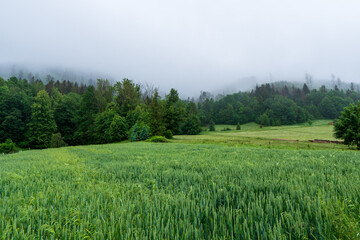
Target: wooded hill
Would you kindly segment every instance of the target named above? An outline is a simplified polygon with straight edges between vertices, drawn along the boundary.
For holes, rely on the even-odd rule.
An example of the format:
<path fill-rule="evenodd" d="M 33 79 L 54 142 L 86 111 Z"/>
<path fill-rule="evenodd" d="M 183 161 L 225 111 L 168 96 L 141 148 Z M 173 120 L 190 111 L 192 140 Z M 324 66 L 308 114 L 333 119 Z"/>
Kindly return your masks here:
<path fill-rule="evenodd" d="M 135 141 L 144 140 L 151 136 L 159 135 L 171 138 L 173 134 L 199 134 L 201 130 L 200 126 L 206 126 L 213 122 L 220 124 L 231 124 L 255 122 L 265 125 L 282 125 L 306 122 L 311 119 L 326 118 L 334 119 L 338 117 L 345 106 L 360 100 L 360 95 L 352 89 L 346 91 L 337 89 L 328 90 L 324 86 L 317 90 L 310 90 L 305 83 L 302 88 L 284 86 L 280 88 L 269 84 L 258 86 L 250 92 L 241 92 L 225 96 L 216 100 L 208 93 L 202 92 L 197 101 L 181 100 L 177 91 L 172 88 L 163 100 L 159 95 L 157 89 L 141 86 L 126 78 L 112 86 L 107 80 L 98 79 L 96 86 L 80 84 L 68 81 L 55 81 L 51 78 L 47 83 L 33 78 L 29 80 L 12 77 L 6 80 L 0 78 L 0 143 L 10 139 L 22 148 L 43 148 L 70 145 L 97 144 L 102 143 L 117 142 L 128 139 Z"/>

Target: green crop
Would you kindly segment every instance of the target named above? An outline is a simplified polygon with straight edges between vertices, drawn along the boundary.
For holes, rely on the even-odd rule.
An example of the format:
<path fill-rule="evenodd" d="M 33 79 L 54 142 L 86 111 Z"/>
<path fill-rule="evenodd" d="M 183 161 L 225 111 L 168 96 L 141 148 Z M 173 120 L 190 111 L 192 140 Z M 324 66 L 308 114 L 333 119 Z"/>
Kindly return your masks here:
<path fill-rule="evenodd" d="M 360 235 L 360 153 L 353 151 L 260 149 L 262 148 L 240 148 L 215 145 L 169 144 L 137 142 L 133 143 L 86 146 L 30 151 L 9 155 L 0 155 L 0 239 L 358 239 Z"/>

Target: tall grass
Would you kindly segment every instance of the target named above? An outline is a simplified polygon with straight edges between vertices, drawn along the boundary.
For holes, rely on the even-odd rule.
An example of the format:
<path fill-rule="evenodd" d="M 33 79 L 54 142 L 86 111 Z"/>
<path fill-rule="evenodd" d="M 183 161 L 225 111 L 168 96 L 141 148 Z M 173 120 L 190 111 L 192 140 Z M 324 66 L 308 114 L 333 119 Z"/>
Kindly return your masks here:
<path fill-rule="evenodd" d="M 357 239 L 360 235 L 360 167 L 360 156 L 359 152 L 286 150 L 225 147 L 214 145 L 158 144 L 148 143 L 129 143 L 108 145 L 73 147 L 24 152 L 11 155 L 0 156 L 0 239 L 202 239 Z"/>

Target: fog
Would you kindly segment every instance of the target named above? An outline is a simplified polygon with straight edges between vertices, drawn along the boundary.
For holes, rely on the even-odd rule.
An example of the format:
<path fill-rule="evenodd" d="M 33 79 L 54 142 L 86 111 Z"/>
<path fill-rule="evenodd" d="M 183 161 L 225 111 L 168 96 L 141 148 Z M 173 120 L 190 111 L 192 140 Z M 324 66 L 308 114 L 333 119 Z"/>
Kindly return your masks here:
<path fill-rule="evenodd" d="M 360 52 L 360 20 L 359 16 L 360 2 L 353 0 L 342 1 L 338 0 L 296 1 L 281 0 L 225 1 L 200 0 L 194 1 L 137 0 L 133 1 L 99 0 L 31 0 L 3 0 L 0 4 L 1 13 L 0 64 L 12 63 L 57 66 L 93 72 L 100 72 L 119 80 L 126 77 L 140 83 L 151 83 L 166 92 L 172 87 L 178 90 L 182 96 L 197 96 L 201 90 L 217 92 L 235 85 L 248 89 L 257 82 L 284 80 L 303 80 L 305 73 L 310 73 L 315 80 L 331 79 L 331 74 L 338 76 L 345 82 L 360 82 L 360 70 L 359 66 Z"/>

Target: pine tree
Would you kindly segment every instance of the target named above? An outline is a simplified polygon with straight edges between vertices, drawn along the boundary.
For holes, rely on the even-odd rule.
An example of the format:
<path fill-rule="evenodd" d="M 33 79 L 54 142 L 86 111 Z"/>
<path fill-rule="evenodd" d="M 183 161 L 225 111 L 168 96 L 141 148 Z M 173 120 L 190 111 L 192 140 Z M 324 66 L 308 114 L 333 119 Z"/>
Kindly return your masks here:
<path fill-rule="evenodd" d="M 136 122 L 135 125 L 130 129 L 129 138 L 131 142 L 137 141 L 138 139 L 138 127 Z"/>
<path fill-rule="evenodd" d="M 29 125 L 30 127 L 30 146 L 33 148 L 47 148 L 51 145 L 52 134 L 56 131 L 57 127 L 55 121 L 53 112 L 51 108 L 51 102 L 50 98 L 48 94 L 45 90 L 40 90 L 34 100 L 34 102 L 31 108 L 31 121 Z"/>
<path fill-rule="evenodd" d="M 86 90 L 81 100 L 80 107 L 77 118 L 78 128 L 74 135 L 77 144 L 88 144 L 96 142 L 95 131 L 95 126 L 94 122 L 95 122 L 96 115 L 99 111 L 97 101 L 95 94 L 95 90 L 93 86 L 89 86 Z"/>
<path fill-rule="evenodd" d="M 151 135 L 157 135 L 161 136 L 164 134 L 165 130 L 165 126 L 163 118 L 163 109 L 160 101 L 160 97 L 158 94 L 158 92 L 156 88 L 154 94 L 150 107 L 150 123 Z"/>
<path fill-rule="evenodd" d="M 141 130 L 139 137 L 139 139 L 140 141 L 145 140 L 147 140 L 149 137 L 149 135 L 147 127 L 144 125 Z"/>
<path fill-rule="evenodd" d="M 241 127 L 240 122 L 238 122 L 236 128 L 236 130 L 241 130 Z"/>
<path fill-rule="evenodd" d="M 201 131 L 199 118 L 197 114 L 196 106 L 193 102 L 189 102 L 188 106 L 187 107 L 187 116 L 185 120 L 184 124 L 182 127 L 182 133 L 188 135 L 195 135 L 200 133 Z"/>
<path fill-rule="evenodd" d="M 170 93 L 166 96 L 165 111 L 165 117 L 164 115 L 165 124 L 166 128 L 170 130 L 174 134 L 179 134 L 180 132 L 180 124 L 182 120 L 183 116 L 185 112 L 185 107 L 183 107 L 179 98 L 178 93 L 175 89 L 171 88 Z"/>
<path fill-rule="evenodd" d="M 209 130 L 211 131 L 215 131 L 215 124 L 213 120 L 211 118 Z"/>

